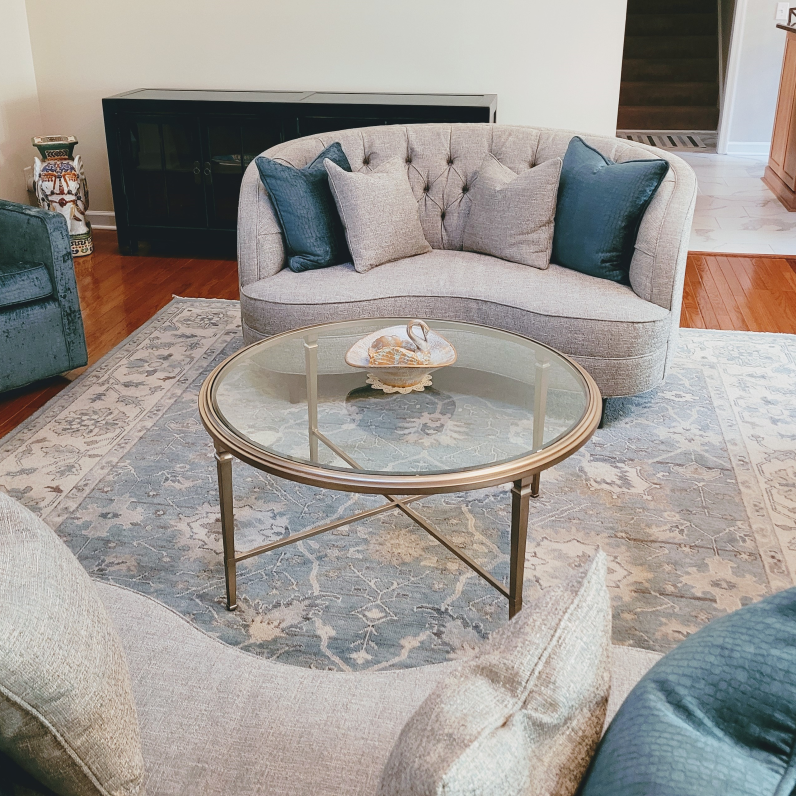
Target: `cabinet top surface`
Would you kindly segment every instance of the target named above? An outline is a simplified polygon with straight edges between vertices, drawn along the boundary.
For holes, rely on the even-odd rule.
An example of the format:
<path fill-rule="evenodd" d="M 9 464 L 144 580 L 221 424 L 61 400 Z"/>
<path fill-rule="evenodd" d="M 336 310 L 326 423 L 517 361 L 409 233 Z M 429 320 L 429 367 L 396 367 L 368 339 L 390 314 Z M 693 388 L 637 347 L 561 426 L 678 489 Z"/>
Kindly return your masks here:
<path fill-rule="evenodd" d="M 477 107 L 488 106 L 495 100 L 496 94 L 413 94 L 391 93 L 325 92 L 253 91 L 222 90 L 156 89 L 136 89 L 108 98 L 130 100 L 154 100 L 220 102 L 287 103 L 316 104 L 389 105 L 443 105 Z"/>

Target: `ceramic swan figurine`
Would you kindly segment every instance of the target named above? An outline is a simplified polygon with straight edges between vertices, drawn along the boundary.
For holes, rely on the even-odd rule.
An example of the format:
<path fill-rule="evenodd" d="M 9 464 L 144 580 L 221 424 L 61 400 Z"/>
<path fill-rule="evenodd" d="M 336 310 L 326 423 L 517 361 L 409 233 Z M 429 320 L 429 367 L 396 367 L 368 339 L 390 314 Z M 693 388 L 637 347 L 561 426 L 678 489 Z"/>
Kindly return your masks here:
<path fill-rule="evenodd" d="M 431 360 L 430 348 L 428 340 L 429 328 L 422 320 L 414 319 L 406 326 L 406 333 L 409 339 L 403 339 L 397 335 L 387 335 L 377 338 L 368 349 L 369 361 L 371 366 L 410 365 L 428 365 Z M 420 329 L 422 337 L 413 331 L 415 327 Z"/>

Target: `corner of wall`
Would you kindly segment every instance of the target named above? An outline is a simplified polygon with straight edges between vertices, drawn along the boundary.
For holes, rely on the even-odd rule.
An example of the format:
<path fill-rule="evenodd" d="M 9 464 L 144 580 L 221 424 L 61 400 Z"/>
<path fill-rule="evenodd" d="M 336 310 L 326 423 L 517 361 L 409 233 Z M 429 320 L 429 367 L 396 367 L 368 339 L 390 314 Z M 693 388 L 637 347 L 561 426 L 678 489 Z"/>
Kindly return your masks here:
<path fill-rule="evenodd" d="M 0 84 L 0 197 L 25 204 L 30 201 L 25 183 L 24 168 L 31 165 L 34 152 L 31 145 L 31 137 L 40 133 L 42 121 L 25 0 L 7 0 L 2 4 L 0 32 L 0 72 L 4 76 Z"/>

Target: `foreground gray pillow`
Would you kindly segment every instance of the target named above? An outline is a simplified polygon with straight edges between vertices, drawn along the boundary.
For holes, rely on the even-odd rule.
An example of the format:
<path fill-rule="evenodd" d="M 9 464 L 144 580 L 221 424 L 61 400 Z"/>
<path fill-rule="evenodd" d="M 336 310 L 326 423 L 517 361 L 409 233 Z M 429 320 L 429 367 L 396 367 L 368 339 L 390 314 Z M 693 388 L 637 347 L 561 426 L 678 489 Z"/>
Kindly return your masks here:
<path fill-rule="evenodd" d="M 0 491 L 0 751 L 60 796 L 143 796 L 143 763 L 138 725 L 126 661 L 118 637 L 88 575 L 68 549 L 48 526 L 14 500 Z"/>
<path fill-rule="evenodd" d="M 606 583 L 606 557 L 600 553 L 562 585 L 548 590 L 492 636 L 477 654 L 436 687 L 402 729 L 383 771 L 378 796 L 395 796 L 569 796 L 575 793 L 600 737 L 606 711 L 610 682 L 611 612 Z"/>
<path fill-rule="evenodd" d="M 555 158 L 518 175 L 499 161 L 490 153 L 481 164 L 469 195 L 472 203 L 463 236 L 463 249 L 542 269 L 549 267 L 553 243 L 557 193 L 562 164 L 561 158 Z"/>
<path fill-rule="evenodd" d="M 392 158 L 370 173 L 345 171 L 328 159 L 324 161 L 335 202 L 346 232 L 346 237 L 355 269 L 362 274 L 381 264 L 430 252 L 432 248 L 425 239 L 420 220 L 418 205 L 409 183 L 404 159 Z"/>

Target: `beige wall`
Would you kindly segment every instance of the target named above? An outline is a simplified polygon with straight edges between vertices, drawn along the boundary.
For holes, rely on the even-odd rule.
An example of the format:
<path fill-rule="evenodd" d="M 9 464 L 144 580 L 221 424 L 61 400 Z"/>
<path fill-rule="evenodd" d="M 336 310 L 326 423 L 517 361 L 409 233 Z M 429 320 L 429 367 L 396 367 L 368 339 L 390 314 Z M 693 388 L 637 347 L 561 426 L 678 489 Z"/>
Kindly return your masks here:
<path fill-rule="evenodd" d="M 3 0 L 0 4 L 0 198 L 24 203 L 28 202 L 23 169 L 31 164 L 36 153 L 31 144 L 31 138 L 42 133 L 42 125 L 24 0 Z"/>
<path fill-rule="evenodd" d="M 509 123 L 549 125 L 610 134 L 615 130 L 622 55 L 626 0 L 574 0 L 565 6 L 550 0 L 242 0 L 142 0 L 124 3 L 101 0 L 70 0 L 66 7 L 76 36 L 74 64 L 66 57 L 63 25 L 51 25 L 53 4 L 45 0 L 27 0 L 28 14 L 41 106 L 48 134 L 76 134 L 87 166 L 93 211 L 112 208 L 100 101 L 102 97 L 139 87 L 246 89 L 332 90 L 498 93 L 498 120 Z"/>
<path fill-rule="evenodd" d="M 736 0 L 727 78 L 719 137 L 719 152 L 767 156 L 772 133 L 786 33 L 776 27 L 776 0 Z"/>

